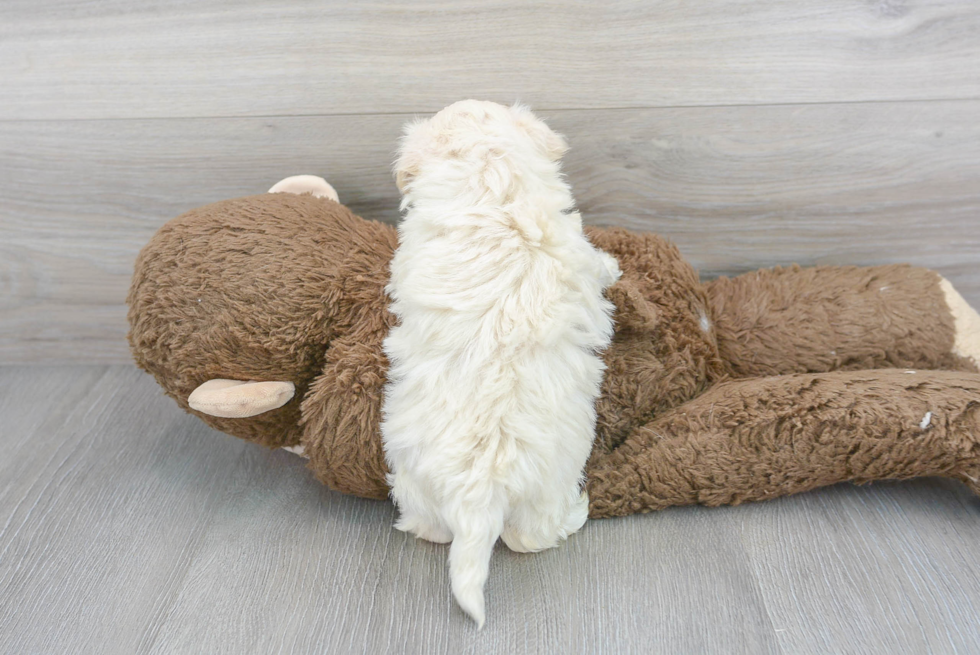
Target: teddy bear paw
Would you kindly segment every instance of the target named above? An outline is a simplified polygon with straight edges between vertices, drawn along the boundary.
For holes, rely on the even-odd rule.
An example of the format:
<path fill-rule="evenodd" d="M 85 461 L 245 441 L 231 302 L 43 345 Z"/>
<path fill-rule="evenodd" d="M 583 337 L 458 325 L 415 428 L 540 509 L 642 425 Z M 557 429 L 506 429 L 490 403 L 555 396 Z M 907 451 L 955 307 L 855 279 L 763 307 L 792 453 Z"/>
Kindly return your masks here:
<path fill-rule="evenodd" d="M 946 302 L 953 316 L 955 333 L 954 339 L 953 354 L 969 359 L 980 370 L 980 316 L 962 297 L 948 280 L 942 278 L 940 284 L 944 294 Z"/>

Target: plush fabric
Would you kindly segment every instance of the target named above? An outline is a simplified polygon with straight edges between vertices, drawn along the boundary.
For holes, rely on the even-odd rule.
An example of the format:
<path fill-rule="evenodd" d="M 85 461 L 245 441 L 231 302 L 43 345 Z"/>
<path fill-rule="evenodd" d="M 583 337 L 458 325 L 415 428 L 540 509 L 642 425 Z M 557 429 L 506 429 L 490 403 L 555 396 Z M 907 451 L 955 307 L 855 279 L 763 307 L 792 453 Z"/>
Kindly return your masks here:
<path fill-rule="evenodd" d="M 722 382 L 693 400 L 668 411 L 632 432 L 620 446 L 603 457 L 588 471 L 592 516 L 613 516 L 688 504 L 721 505 L 773 498 L 847 480 L 860 483 L 883 479 L 946 476 L 958 479 L 980 494 L 980 374 L 959 372 L 885 369 L 873 371 L 839 371 L 821 374 L 798 374 Z"/>
<path fill-rule="evenodd" d="M 957 332 L 957 325 L 974 325 L 975 311 L 958 306 L 955 320 L 937 273 L 907 266 L 773 269 L 703 284 L 674 246 L 656 235 L 593 227 L 586 232 L 595 245 L 617 258 L 623 277 L 606 293 L 616 306 L 616 333 L 604 357 L 608 368 L 597 407 L 597 437 L 586 472 L 593 518 L 659 509 L 674 504 L 722 504 L 769 498 L 838 482 L 941 475 L 961 480 L 980 493 L 980 375 L 971 358 L 980 354 L 980 344 Z M 129 299 L 130 341 L 135 358 L 185 410 L 189 394 L 207 379 L 293 381 L 296 396 L 280 408 L 249 418 L 219 418 L 194 412 L 214 428 L 271 447 L 302 445 L 316 477 L 338 491 L 374 498 L 387 496 L 379 424 L 386 365 L 381 343 L 393 323 L 384 291 L 396 238 L 392 227 L 361 219 L 330 199 L 286 194 L 267 194 L 217 203 L 189 212 L 164 226 L 139 255 Z"/>

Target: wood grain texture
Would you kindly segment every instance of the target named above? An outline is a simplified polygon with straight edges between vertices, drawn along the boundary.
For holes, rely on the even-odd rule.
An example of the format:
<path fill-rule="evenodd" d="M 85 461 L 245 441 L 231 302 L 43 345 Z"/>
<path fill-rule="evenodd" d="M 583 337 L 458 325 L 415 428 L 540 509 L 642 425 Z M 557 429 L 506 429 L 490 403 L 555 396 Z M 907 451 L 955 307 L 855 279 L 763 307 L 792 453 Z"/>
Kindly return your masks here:
<path fill-rule="evenodd" d="M 220 0 L 143 3 L 115 0 L 81 3 L 70 0 L 6 0 L 0 7 L 0 77 L 5 83 L 0 119 L 31 119 L 247 116 L 434 111 L 455 100 L 470 96 L 509 102 L 518 99 L 552 109 L 750 104 L 980 97 L 980 6 L 972 0 L 704 0 L 698 2 L 619 0 L 608 2 L 462 2 L 455 0 L 309 3 L 301 1 Z"/>
<path fill-rule="evenodd" d="M 294 455 L 265 450 L 212 431 L 165 399 L 150 377 L 130 367 L 0 367 L 0 551 L 0 653 L 85 652 L 158 653 L 182 652 L 535 653 L 547 652 L 642 653 L 860 653 L 975 652 L 980 648 L 980 558 L 980 502 L 959 485 L 941 481 L 835 487 L 791 498 L 735 508 L 688 508 L 590 523 L 561 548 L 537 555 L 519 555 L 498 547 L 491 564 L 488 625 L 479 633 L 452 602 L 446 568 L 446 547 L 417 541 L 393 529 L 391 504 L 339 496 L 319 485 Z"/>
<path fill-rule="evenodd" d="M 742 537 L 760 584 L 766 591 L 766 603 L 783 652 L 926 653 L 967 653 L 977 651 L 977 623 L 962 621 L 964 615 L 980 616 L 980 568 L 962 563 L 977 560 L 980 538 L 980 502 L 967 494 L 950 493 L 955 484 L 938 481 L 920 484 L 885 483 L 866 490 L 840 486 L 783 500 L 780 505 L 754 504 L 743 523 Z M 838 635 L 850 634 L 850 644 L 842 649 Z M 935 558 L 934 547 L 941 539 L 945 554 Z"/>
<path fill-rule="evenodd" d="M 980 100 L 920 103 L 876 103 L 799 106 L 541 111 L 572 143 L 565 166 L 587 223 L 654 231 L 670 237 L 707 277 L 778 264 L 875 264 L 906 261 L 941 270 L 971 303 L 980 306 L 980 122 Z M 124 300 L 136 254 L 161 224 L 185 210 L 220 199 L 263 192 L 285 175 L 307 172 L 324 175 L 339 191 L 342 201 L 364 216 L 392 222 L 397 218 L 398 195 L 389 171 L 403 115 L 263 118 L 21 122 L 0 123 L 0 362 L 128 362 Z"/>

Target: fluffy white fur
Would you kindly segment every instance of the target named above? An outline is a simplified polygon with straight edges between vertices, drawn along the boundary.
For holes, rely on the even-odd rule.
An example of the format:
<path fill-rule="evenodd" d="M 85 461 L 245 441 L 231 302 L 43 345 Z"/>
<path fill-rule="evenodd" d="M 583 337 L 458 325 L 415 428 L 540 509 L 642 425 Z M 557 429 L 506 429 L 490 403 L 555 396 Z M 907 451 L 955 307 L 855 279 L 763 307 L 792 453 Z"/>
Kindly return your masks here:
<path fill-rule="evenodd" d="M 384 400 L 382 430 L 393 496 L 401 515 L 395 527 L 434 542 L 451 542 L 449 561 L 453 593 L 461 607 L 482 627 L 485 615 L 483 593 L 492 549 L 499 536 L 513 550 L 525 552 L 552 547 L 585 524 L 589 499 L 582 489 L 582 473 L 594 439 L 595 406 L 604 368 L 598 353 L 608 345 L 613 331 L 612 306 L 602 292 L 620 276 L 617 262 L 588 243 L 558 161 L 567 148 L 563 139 L 525 109 L 469 100 L 453 104 L 428 120 L 408 125 L 395 169 L 403 196 L 399 246 L 391 263 L 391 310 L 401 320 L 384 342 L 390 366 Z"/>

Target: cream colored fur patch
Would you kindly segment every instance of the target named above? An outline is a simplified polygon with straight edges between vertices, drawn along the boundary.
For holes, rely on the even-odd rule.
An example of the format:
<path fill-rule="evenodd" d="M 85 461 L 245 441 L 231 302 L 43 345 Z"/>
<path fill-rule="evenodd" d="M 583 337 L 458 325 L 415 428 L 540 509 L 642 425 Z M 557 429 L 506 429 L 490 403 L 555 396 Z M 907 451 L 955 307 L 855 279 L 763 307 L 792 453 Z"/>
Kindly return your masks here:
<path fill-rule="evenodd" d="M 312 175 L 296 175 L 284 179 L 274 185 L 269 191 L 269 193 L 290 193 L 299 195 L 304 194 L 310 194 L 316 197 L 324 197 L 339 203 L 339 197 L 335 189 L 321 177 Z"/>
<path fill-rule="evenodd" d="M 953 353 L 971 360 L 976 366 L 980 367 L 980 316 L 962 297 L 948 280 L 942 278 L 940 284 L 954 320 L 955 334 Z"/>
<path fill-rule="evenodd" d="M 283 446 L 282 449 L 306 459 L 309 459 L 305 452 L 305 448 L 301 445 L 295 446 Z"/>

